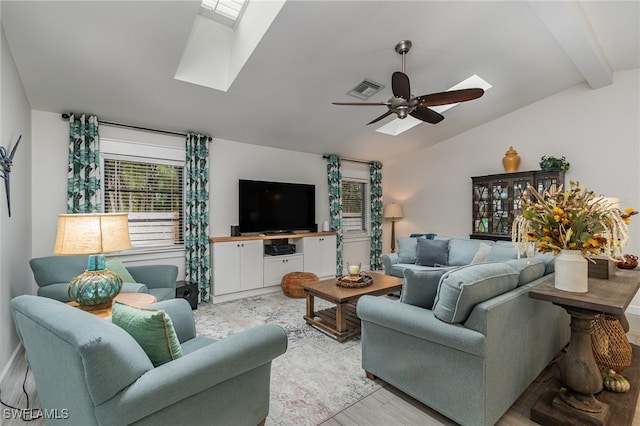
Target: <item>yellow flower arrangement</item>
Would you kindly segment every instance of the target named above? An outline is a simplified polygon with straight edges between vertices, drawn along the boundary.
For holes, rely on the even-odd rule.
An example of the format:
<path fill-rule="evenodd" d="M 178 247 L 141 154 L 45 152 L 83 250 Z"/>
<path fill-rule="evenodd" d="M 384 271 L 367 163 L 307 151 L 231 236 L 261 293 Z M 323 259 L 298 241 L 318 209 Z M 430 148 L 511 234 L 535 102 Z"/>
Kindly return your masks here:
<path fill-rule="evenodd" d="M 529 187 L 531 198 L 527 200 L 525 192 L 522 200 L 523 212 L 514 219 L 512 230 L 512 240 L 519 254 L 527 253 L 532 244 L 536 250 L 543 253 L 552 252 L 556 255 L 562 250 L 580 250 L 585 257 L 600 256 L 618 260 L 622 258 L 622 248 L 629 243 L 628 226 L 631 216 L 639 213 L 633 208 L 628 208 L 623 212 L 604 197 L 596 197 L 593 191 L 588 190 L 577 182 L 570 181 L 570 189 L 563 191 L 561 186 L 557 191 L 545 191 L 542 195 L 533 188 Z"/>

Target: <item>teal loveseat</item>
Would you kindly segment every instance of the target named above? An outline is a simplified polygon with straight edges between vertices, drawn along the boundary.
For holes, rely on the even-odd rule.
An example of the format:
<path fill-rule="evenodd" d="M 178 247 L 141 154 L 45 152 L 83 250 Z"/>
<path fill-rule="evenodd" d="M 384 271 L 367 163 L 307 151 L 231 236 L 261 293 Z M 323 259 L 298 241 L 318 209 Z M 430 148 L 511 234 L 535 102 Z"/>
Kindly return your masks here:
<path fill-rule="evenodd" d="M 569 317 L 563 309 L 551 303 L 530 298 L 527 291 L 553 277 L 543 260 L 518 259 L 503 262 L 474 264 L 453 269 L 404 270 L 404 281 L 400 300 L 369 296 L 362 297 L 357 304 L 357 312 L 362 321 L 362 366 L 369 377 L 377 377 L 462 425 L 494 425 L 527 387 L 570 340 Z"/>
<path fill-rule="evenodd" d="M 82 273 L 87 268 L 88 256 L 49 256 L 38 258 L 34 258 L 29 261 L 38 289 L 37 295 L 68 303 L 71 300 L 67 292 L 67 288 L 71 280 Z M 136 282 L 124 282 L 121 291 L 129 293 L 148 293 L 154 296 L 160 301 L 175 298 L 175 292 L 178 269 L 175 265 L 146 265 L 142 266 L 127 266 L 126 269 Z"/>
<path fill-rule="evenodd" d="M 189 303 L 183 299 L 166 300 L 148 307 L 164 310 L 172 320 L 182 351 L 182 356 L 155 367 L 139 344 L 126 331 L 109 321 L 52 299 L 24 294 L 11 300 L 11 308 L 17 331 L 25 348 L 27 360 L 32 370 L 42 410 L 56 415 L 46 421 L 48 425 L 194 425 L 239 425 L 254 426 L 262 423 L 269 413 L 271 363 L 273 359 L 284 353 L 287 347 L 286 332 L 277 325 L 265 324 L 218 341 L 196 334 L 193 315 Z"/>

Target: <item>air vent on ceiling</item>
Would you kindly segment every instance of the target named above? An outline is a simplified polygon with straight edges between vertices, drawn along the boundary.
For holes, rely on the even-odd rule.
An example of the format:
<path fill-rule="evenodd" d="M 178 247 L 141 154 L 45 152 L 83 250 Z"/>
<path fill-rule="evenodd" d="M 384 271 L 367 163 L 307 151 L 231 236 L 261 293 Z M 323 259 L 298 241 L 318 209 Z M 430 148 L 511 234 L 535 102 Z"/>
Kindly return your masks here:
<path fill-rule="evenodd" d="M 346 94 L 365 100 L 384 88 L 385 86 L 375 82 L 365 79 Z"/>

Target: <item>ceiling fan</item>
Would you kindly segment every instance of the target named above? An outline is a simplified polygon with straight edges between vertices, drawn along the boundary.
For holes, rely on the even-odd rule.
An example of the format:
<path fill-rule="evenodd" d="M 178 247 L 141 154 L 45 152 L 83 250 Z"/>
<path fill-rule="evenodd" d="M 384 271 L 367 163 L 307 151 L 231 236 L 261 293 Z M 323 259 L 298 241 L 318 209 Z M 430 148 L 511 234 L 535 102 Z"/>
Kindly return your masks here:
<path fill-rule="evenodd" d="M 405 68 L 405 57 L 412 45 L 410 40 L 402 40 L 395 47 L 395 51 L 402 55 L 402 72 L 394 72 L 392 76 L 392 91 L 394 96 L 386 102 L 333 102 L 334 105 L 361 106 L 378 106 L 383 105 L 388 107 L 388 111 L 371 121 L 367 125 L 375 123 L 395 112 L 398 118 L 403 119 L 410 115 L 415 118 L 432 124 L 436 124 L 445 118 L 441 114 L 428 107 L 451 104 L 472 100 L 481 97 L 484 93 L 483 88 L 474 88 L 448 91 L 429 94 L 417 97 L 411 94 L 409 78 L 404 72 Z"/>

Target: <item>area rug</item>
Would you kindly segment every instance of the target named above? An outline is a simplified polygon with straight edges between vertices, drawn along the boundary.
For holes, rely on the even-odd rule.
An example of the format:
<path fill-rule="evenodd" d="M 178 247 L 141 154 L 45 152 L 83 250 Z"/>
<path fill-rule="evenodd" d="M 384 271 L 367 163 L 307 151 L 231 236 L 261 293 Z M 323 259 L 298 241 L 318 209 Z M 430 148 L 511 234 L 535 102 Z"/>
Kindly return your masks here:
<path fill-rule="evenodd" d="M 361 366 L 361 348 L 359 336 L 352 338 L 343 343 L 339 343 L 322 332 L 306 324 L 303 318 L 306 303 L 304 299 L 292 299 L 279 292 L 271 294 L 215 304 L 200 304 L 194 312 L 197 333 L 219 339 L 235 334 L 252 327 L 267 323 L 280 325 L 286 331 L 288 338 L 288 348 L 285 354 L 275 359 L 272 364 L 270 411 L 267 421 L 267 425 L 316 425 L 327 419 L 381 387 L 383 383 L 367 379 Z M 316 298 L 316 309 L 324 307 L 323 301 Z"/>

